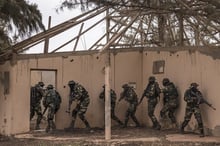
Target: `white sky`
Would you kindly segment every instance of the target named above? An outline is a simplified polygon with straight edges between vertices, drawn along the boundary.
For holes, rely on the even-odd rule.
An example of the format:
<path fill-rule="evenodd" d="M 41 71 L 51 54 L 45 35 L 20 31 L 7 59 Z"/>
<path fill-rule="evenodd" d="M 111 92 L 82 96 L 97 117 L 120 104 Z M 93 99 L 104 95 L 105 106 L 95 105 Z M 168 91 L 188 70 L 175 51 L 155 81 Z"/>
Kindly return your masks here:
<path fill-rule="evenodd" d="M 56 8 L 58 8 L 61 4 L 61 0 L 29 0 L 31 4 L 32 3 L 37 3 L 38 7 L 42 14 L 43 19 L 43 23 L 47 29 L 48 23 L 48 19 L 50 15 L 51 17 L 51 27 L 52 27 L 61 23 L 65 21 L 73 18 L 80 14 L 81 12 L 80 8 L 75 9 L 73 10 L 69 10 L 66 8 L 58 13 L 56 12 Z M 49 50 L 51 50 L 55 49 L 59 46 L 73 38 L 79 31 L 79 30 L 80 25 L 77 29 L 75 28 L 61 34 L 58 36 L 53 37 L 55 38 L 50 39 L 50 43 Z M 101 27 L 99 26 L 96 32 L 91 36 L 85 35 L 80 39 L 78 45 L 77 50 L 83 50 L 88 49 L 88 45 L 92 46 L 92 44 L 97 41 L 92 39 L 97 38 L 98 38 L 103 35 L 103 34 L 105 27 L 102 22 Z M 43 49 L 44 43 L 40 43 L 42 44 L 37 45 L 25 52 L 27 53 L 36 53 L 43 52 Z M 63 51 L 68 50 L 72 50 L 74 45 L 73 41 L 70 45 L 63 48 Z M 84 29 L 85 31 L 87 25 L 84 25 Z M 94 35 L 95 34 L 98 37 L 94 37 Z M 103 17 L 103 16 L 104 15 L 100 16 Z"/>
<path fill-rule="evenodd" d="M 52 26 L 56 25 L 63 22 L 76 16 L 81 13 L 81 10 L 79 9 L 72 10 L 64 9 L 64 11 L 60 11 L 58 14 L 55 9 L 59 7 L 61 4 L 61 0 L 30 0 L 31 3 L 36 3 L 42 14 L 43 18 L 43 23 L 47 25 L 48 21 L 48 17 L 51 16 L 52 18 Z"/>

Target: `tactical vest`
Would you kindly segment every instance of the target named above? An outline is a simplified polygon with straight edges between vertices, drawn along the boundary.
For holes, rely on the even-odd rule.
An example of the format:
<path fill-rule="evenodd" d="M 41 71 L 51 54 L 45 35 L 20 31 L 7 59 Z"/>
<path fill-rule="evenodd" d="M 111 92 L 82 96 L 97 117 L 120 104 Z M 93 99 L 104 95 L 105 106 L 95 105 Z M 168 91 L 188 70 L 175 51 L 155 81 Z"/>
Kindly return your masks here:
<path fill-rule="evenodd" d="M 128 88 L 128 89 L 123 92 L 125 92 L 124 95 L 125 96 L 125 100 L 129 102 L 133 102 L 137 100 L 137 96 L 135 92 L 132 88 Z"/>
<path fill-rule="evenodd" d="M 158 92 L 159 88 L 158 90 L 159 86 L 156 82 L 152 84 L 148 84 L 148 85 L 145 91 L 146 91 L 145 96 L 149 98 L 154 98 L 158 97 L 160 93 L 159 94 L 159 90 Z"/>
<path fill-rule="evenodd" d="M 163 88 L 164 97 L 177 97 L 178 95 L 177 89 L 176 88 L 173 83 L 170 83 L 166 86 L 165 86 L 164 90 Z"/>

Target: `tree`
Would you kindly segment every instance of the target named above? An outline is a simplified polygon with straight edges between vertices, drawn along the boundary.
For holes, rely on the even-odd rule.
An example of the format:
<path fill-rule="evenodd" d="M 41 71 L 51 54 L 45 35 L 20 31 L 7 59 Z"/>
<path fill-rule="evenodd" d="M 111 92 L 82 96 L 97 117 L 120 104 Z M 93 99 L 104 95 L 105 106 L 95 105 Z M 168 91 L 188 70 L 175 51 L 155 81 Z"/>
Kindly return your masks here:
<path fill-rule="evenodd" d="M 149 42 L 151 46 L 170 46 L 196 45 L 198 46 L 203 45 L 207 45 L 220 46 L 220 38 L 219 40 L 220 32 L 220 0 L 64 0 L 61 6 L 61 10 L 65 7 L 72 9 L 78 6 L 83 10 L 89 9 L 91 6 L 95 7 L 108 6 L 110 9 L 117 10 L 119 14 L 123 17 L 136 11 L 136 12 L 141 11 L 139 18 L 143 16 L 142 20 L 137 19 L 139 22 L 136 21 L 137 23 L 146 21 L 146 28 L 147 32 L 144 32 L 144 42 Z M 129 36 L 139 36 L 129 34 Z M 133 38 L 134 41 L 137 38 Z M 137 28 L 136 30 L 140 32 Z"/>
<path fill-rule="evenodd" d="M 25 37 L 29 37 L 32 33 L 37 32 L 38 32 L 45 29 L 44 26 L 42 22 L 42 16 L 36 4 L 30 4 L 28 1 L 24 0 L 0 0 L 0 51 L 8 47 L 17 41 L 17 40 L 22 39 Z"/>

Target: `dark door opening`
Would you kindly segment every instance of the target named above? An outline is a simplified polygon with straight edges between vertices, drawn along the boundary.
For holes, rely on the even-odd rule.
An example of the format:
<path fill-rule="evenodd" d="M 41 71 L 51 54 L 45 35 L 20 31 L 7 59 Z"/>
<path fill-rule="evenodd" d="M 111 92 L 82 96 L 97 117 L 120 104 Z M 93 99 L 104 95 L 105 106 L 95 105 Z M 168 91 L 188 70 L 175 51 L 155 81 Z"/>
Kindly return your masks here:
<path fill-rule="evenodd" d="M 44 89 L 46 89 L 47 85 L 52 84 L 56 89 L 56 72 L 58 71 L 54 70 L 43 70 L 37 69 L 33 69 L 31 70 L 31 74 L 30 78 L 31 76 L 30 83 L 31 87 L 29 88 L 33 87 L 40 81 L 44 82 L 45 86 L 44 85 Z M 45 117 L 47 116 L 47 113 L 45 113 L 42 120 L 41 119 L 40 129 L 44 130 L 45 129 L 47 125 L 47 121 Z M 37 115 L 35 112 L 35 114 L 31 121 L 30 122 L 30 130 L 34 130 L 36 125 Z M 42 112 L 44 111 L 44 107 L 42 103 L 42 100 L 41 103 L 41 108 Z"/>

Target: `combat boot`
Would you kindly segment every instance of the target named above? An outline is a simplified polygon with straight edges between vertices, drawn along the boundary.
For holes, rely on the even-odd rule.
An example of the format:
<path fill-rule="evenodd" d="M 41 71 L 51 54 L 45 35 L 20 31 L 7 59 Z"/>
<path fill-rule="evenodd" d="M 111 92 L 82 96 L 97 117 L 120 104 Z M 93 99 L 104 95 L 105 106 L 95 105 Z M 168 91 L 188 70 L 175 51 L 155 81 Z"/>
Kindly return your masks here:
<path fill-rule="evenodd" d="M 136 125 L 136 127 L 140 127 L 140 124 L 135 116 L 132 116 L 132 118 Z"/>
<path fill-rule="evenodd" d="M 152 128 L 155 129 L 157 125 L 155 124 L 157 123 L 153 123 L 153 124 Z"/>
<path fill-rule="evenodd" d="M 56 129 L 56 125 L 55 125 L 54 121 L 52 121 L 51 126 L 54 131 Z"/>
<path fill-rule="evenodd" d="M 89 121 L 84 121 L 85 125 L 86 125 L 86 129 L 90 130 L 91 128 L 88 122 Z"/>
<path fill-rule="evenodd" d="M 156 126 L 155 129 L 156 130 L 160 130 L 161 128 L 161 126 L 158 122 Z"/>
<path fill-rule="evenodd" d="M 204 130 L 202 128 L 200 131 L 200 135 L 198 136 L 202 137 L 205 137 Z"/>
<path fill-rule="evenodd" d="M 181 126 L 180 131 L 181 134 L 184 134 L 184 126 Z"/>
<path fill-rule="evenodd" d="M 123 128 L 126 128 L 127 126 L 128 120 L 126 119 L 124 123 Z"/>
<path fill-rule="evenodd" d="M 35 130 L 39 130 L 40 128 L 39 124 L 38 126 L 37 124 L 35 127 Z"/>
<path fill-rule="evenodd" d="M 45 132 L 48 133 L 50 131 L 50 127 L 49 124 L 46 128 Z"/>
<path fill-rule="evenodd" d="M 123 124 L 123 122 L 119 120 L 117 120 L 118 124 L 122 126 Z"/>

